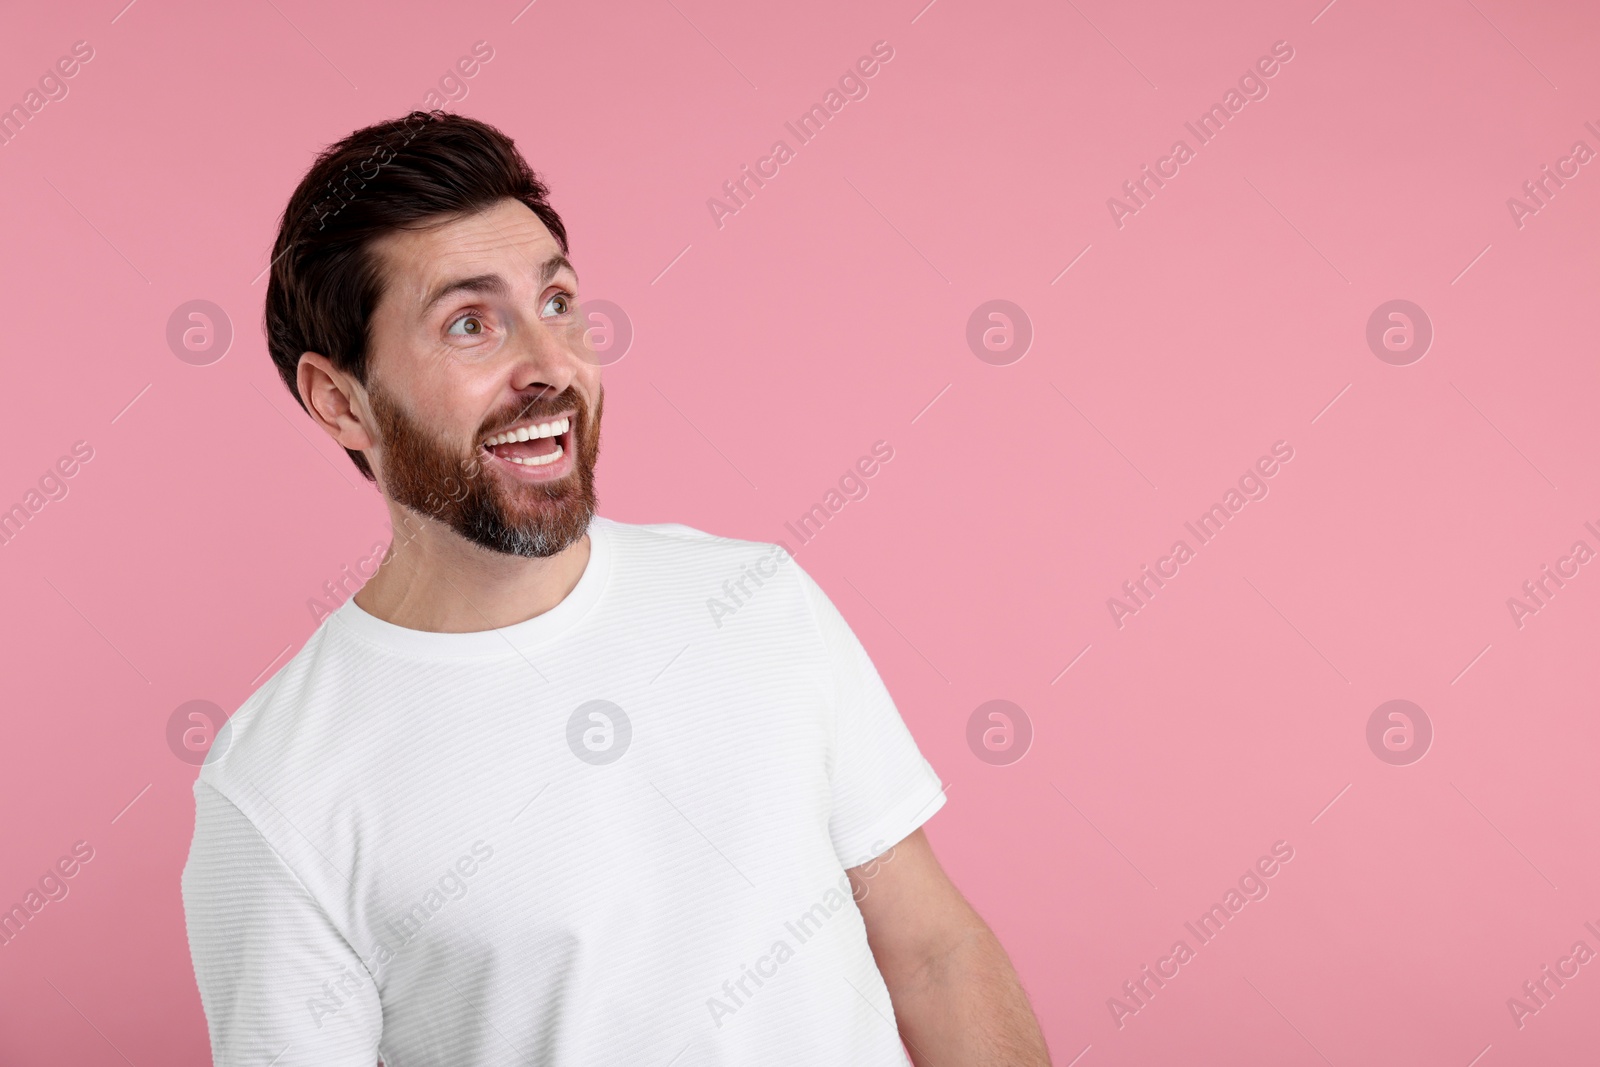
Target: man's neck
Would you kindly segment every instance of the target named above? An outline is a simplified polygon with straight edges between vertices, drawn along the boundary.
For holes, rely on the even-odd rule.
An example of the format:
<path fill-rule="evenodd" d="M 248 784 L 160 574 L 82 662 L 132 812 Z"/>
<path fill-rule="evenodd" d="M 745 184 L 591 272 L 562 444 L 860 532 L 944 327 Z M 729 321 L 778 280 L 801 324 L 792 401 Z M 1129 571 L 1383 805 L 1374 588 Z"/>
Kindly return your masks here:
<path fill-rule="evenodd" d="M 574 589 L 586 568 L 592 551 L 588 533 L 557 555 L 545 558 L 528 558 L 496 552 L 471 543 L 434 519 L 422 519 L 390 502 L 391 529 L 411 534 L 395 536 L 376 574 L 353 597 L 358 607 L 379 619 L 409 629 L 448 633 L 478 632 L 512 625 L 545 613 L 561 602 Z"/>

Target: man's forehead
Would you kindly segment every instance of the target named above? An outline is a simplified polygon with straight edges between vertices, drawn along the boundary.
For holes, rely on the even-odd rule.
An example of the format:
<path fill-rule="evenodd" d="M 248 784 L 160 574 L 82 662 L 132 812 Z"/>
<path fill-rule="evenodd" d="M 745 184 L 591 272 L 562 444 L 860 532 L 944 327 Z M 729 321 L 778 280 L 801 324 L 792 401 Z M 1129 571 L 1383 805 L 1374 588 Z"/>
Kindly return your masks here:
<path fill-rule="evenodd" d="M 498 206 L 489 210 L 423 228 L 396 231 L 376 241 L 374 247 L 382 259 L 389 284 L 386 288 L 398 296 L 402 294 L 412 303 L 420 302 L 444 280 L 480 273 L 500 273 L 513 282 L 525 276 L 536 280 L 541 264 L 561 251 L 559 244 L 536 214 L 518 202 L 508 202 L 515 211 Z"/>

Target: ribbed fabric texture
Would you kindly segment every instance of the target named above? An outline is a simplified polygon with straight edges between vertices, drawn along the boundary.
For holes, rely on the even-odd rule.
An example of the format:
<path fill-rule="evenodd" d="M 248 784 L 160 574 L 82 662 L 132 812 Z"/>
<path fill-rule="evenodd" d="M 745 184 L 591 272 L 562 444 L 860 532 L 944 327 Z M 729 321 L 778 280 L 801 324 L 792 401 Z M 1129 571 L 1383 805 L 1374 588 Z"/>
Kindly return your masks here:
<path fill-rule="evenodd" d="M 472 634 L 434 634 L 394 627 L 346 602 L 294 657 L 245 702 L 195 784 L 196 828 L 182 883 L 192 957 L 218 1067 L 418 1067 L 422 1065 L 905 1066 L 891 1005 L 843 872 L 891 848 L 940 808 L 945 798 L 858 639 L 817 584 L 782 549 L 672 525 L 636 525 L 595 518 L 586 573 L 556 609 L 512 627 Z"/>

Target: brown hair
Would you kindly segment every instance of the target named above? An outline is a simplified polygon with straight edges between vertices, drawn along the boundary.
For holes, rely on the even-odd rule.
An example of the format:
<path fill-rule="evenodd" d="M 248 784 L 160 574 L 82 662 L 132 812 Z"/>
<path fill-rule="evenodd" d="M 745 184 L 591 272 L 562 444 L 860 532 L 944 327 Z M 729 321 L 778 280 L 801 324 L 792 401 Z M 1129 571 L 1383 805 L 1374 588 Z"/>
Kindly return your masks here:
<path fill-rule="evenodd" d="M 274 245 L 265 302 L 265 330 L 269 352 L 285 384 L 304 409 L 306 404 L 297 387 L 297 368 L 302 352 L 317 351 L 365 386 L 367 382 L 368 324 L 383 292 L 383 278 L 371 243 L 390 232 L 472 214 L 509 197 L 530 207 L 567 253 L 568 243 L 564 224 L 548 202 L 548 190 L 504 133 L 482 121 L 438 110 L 418 112 L 360 129 L 322 150 L 296 189 L 282 215 Z M 360 451 L 345 450 L 368 481 L 375 478 Z"/>

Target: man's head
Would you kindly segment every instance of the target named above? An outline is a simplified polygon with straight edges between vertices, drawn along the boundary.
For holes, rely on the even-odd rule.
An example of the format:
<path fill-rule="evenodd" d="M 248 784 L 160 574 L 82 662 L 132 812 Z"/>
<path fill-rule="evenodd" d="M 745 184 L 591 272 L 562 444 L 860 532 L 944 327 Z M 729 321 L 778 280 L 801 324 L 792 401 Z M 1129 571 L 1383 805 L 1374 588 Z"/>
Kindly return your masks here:
<path fill-rule="evenodd" d="M 443 523 L 473 544 L 521 556 L 552 556 L 581 538 L 595 509 L 594 475 L 603 402 L 598 361 L 588 345 L 563 223 L 547 201 L 547 191 L 505 135 L 477 120 L 435 111 L 358 130 L 321 153 L 287 205 L 275 244 L 265 309 L 269 351 L 291 393 L 392 501 Z"/>

